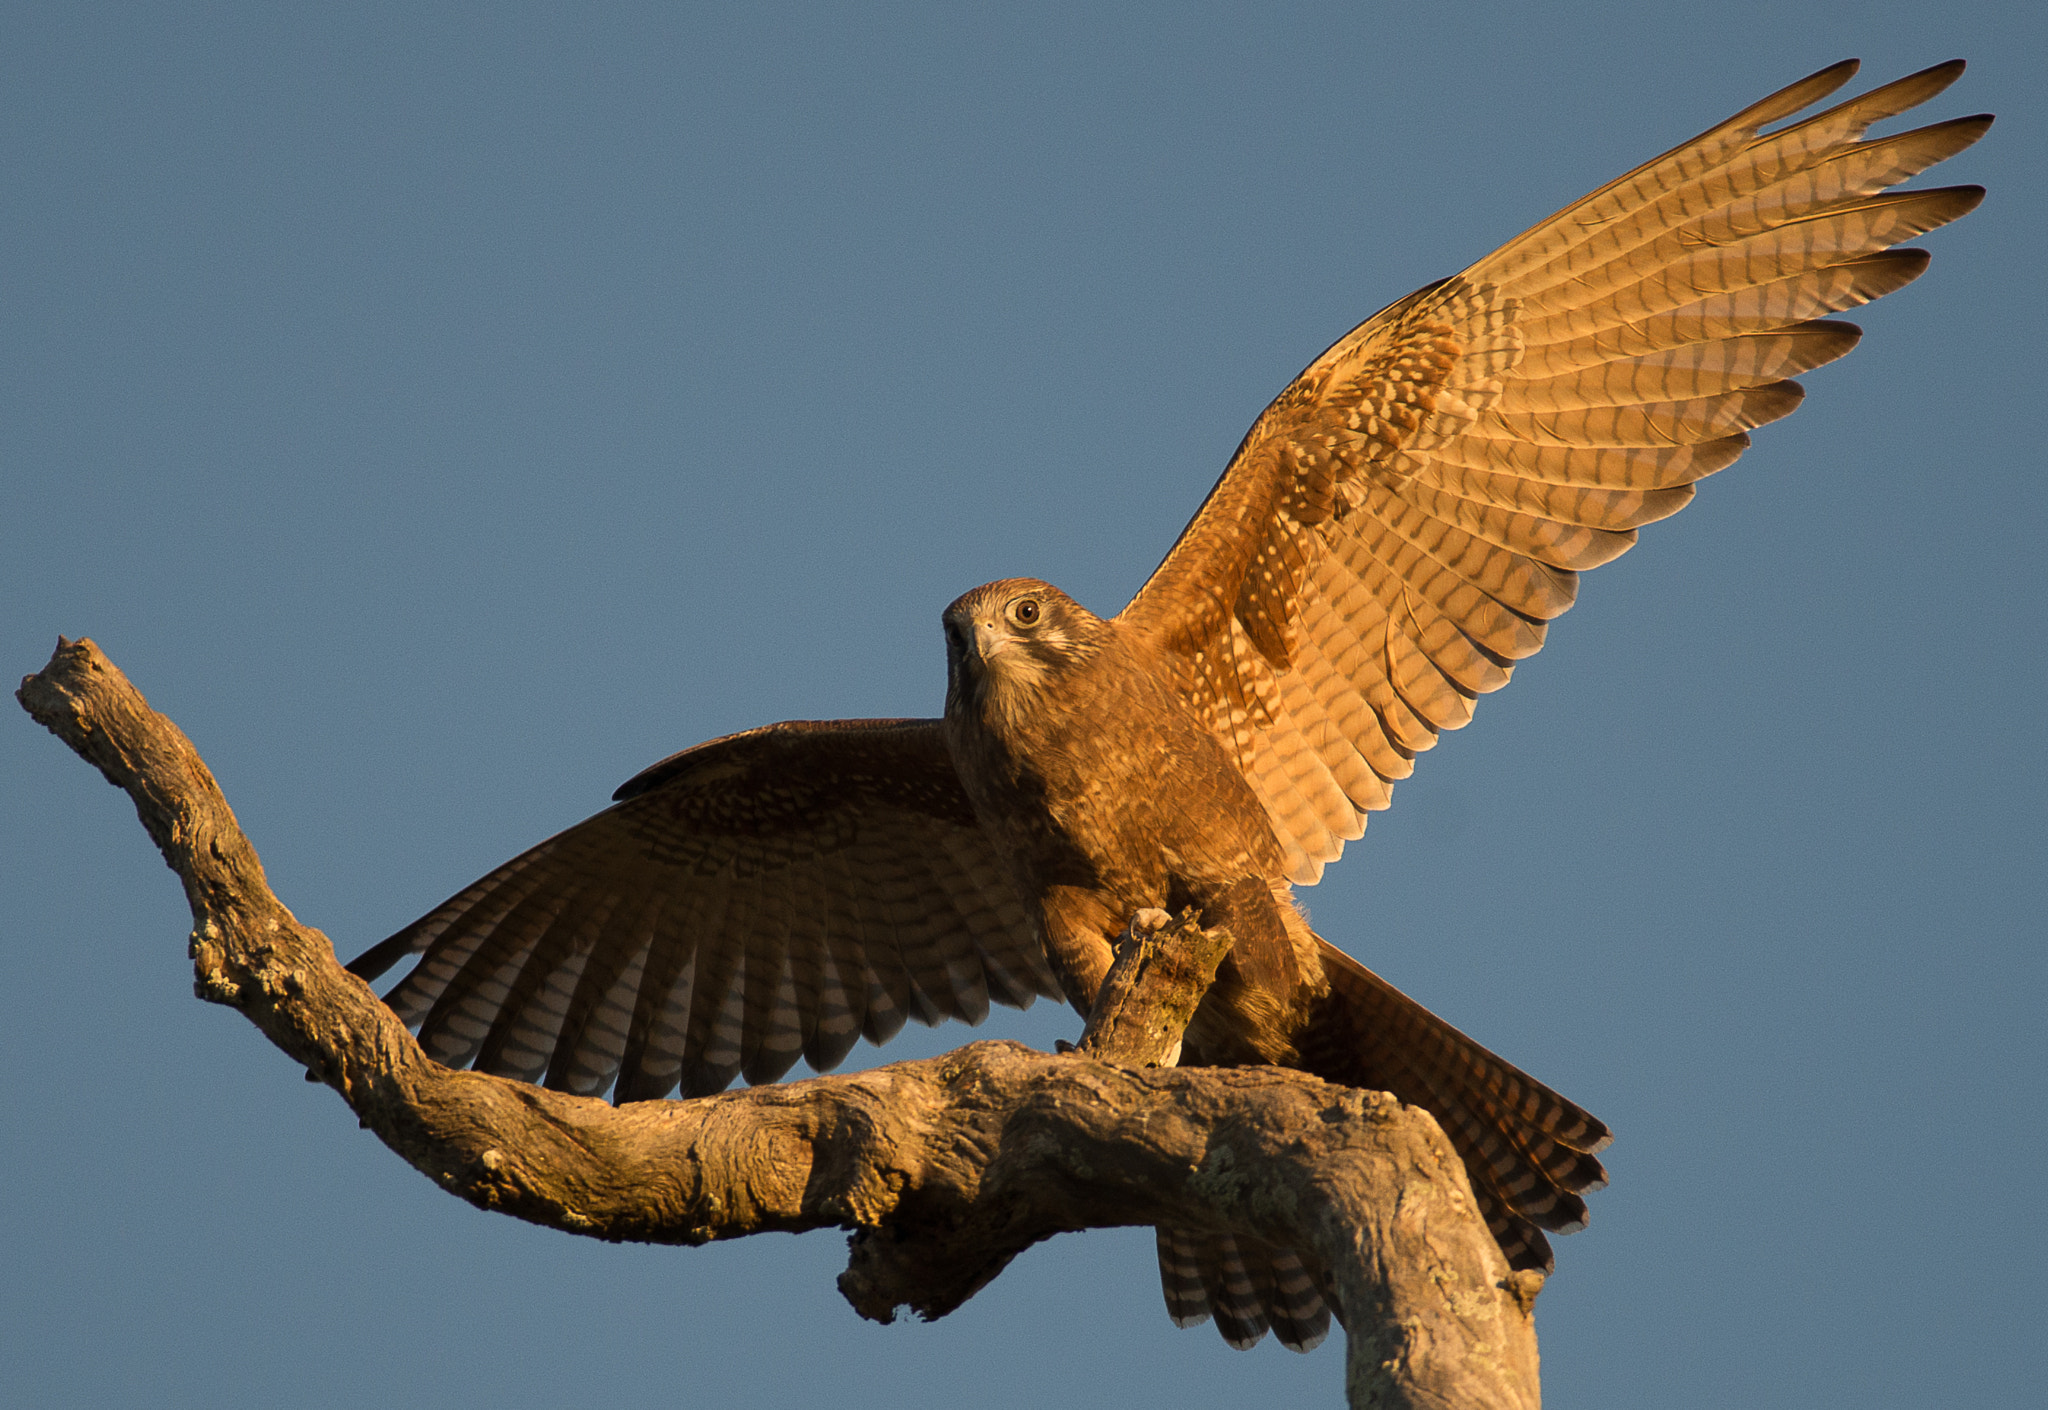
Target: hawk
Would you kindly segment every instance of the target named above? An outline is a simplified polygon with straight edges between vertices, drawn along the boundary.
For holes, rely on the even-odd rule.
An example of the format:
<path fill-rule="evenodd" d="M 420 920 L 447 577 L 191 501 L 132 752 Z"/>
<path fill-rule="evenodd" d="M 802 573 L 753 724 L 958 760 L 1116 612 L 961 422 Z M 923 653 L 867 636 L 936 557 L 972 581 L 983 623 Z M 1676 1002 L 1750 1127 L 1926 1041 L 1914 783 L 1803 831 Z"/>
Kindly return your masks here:
<path fill-rule="evenodd" d="M 778 1080 L 800 1057 L 821 1071 L 901 1028 L 1056 997 L 1086 1014 L 1134 912 L 1193 907 L 1236 942 L 1185 1036 L 1184 1063 L 1287 1064 L 1430 1109 L 1462 1157 L 1491 1230 L 1514 1267 L 1550 1269 L 1547 1234 L 1582 1227 L 1608 1127 L 1430 1013 L 1317 934 L 1294 903 L 1445 730 L 1460 728 L 1573 602 L 1580 573 L 1615 558 L 1802 398 L 1794 376 L 1845 355 L 1861 334 L 1825 317 L 1903 287 L 1927 266 L 1923 250 L 1891 248 L 1973 210 L 1979 187 L 1885 192 L 1981 137 L 1992 119 L 1976 115 L 1869 140 L 1869 127 L 1941 93 L 1964 68 L 1944 63 L 1768 132 L 1848 81 L 1851 61 L 1797 82 L 1550 217 L 1462 272 L 1392 303 L 1323 352 L 1260 416 L 1184 534 L 1122 613 L 1100 618 L 1047 582 L 1010 578 L 969 591 L 944 611 L 948 680 L 943 718 L 780 723 L 695 746 L 654 765 L 617 790 L 615 805 L 515 858 L 352 962 L 366 979 L 419 955 L 386 998 L 437 1061 L 627 1102 Z M 1158 1244 L 1168 1310 L 1183 1326 L 1212 1316 L 1232 1345 L 1251 1346 L 1268 1331 L 1303 1350 L 1326 1335 L 1331 1312 L 1321 1271 L 1285 1248 L 1166 1228 Z"/>

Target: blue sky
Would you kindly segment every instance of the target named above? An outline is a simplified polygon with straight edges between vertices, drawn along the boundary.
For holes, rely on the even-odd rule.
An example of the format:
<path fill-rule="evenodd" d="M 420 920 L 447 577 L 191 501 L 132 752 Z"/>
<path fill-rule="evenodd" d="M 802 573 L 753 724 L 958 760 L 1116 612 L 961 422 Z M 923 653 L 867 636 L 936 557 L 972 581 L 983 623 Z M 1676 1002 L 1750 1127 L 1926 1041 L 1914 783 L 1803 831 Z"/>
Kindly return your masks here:
<path fill-rule="evenodd" d="M 2013 1405 L 2029 1395 L 2043 1231 L 2043 539 L 2042 18 L 2024 6 L 492 7 L 73 6 L 1 11 L 0 646 L 14 676 L 41 667 L 57 634 L 93 636 L 210 760 L 285 901 L 350 956 L 521 848 L 593 811 L 640 766 L 694 741 L 777 718 L 938 713 L 944 684 L 939 609 L 982 580 L 1031 573 L 1113 612 L 1168 547 L 1256 413 L 1302 364 L 1366 314 L 1776 87 L 1851 54 L 1874 82 L 1959 54 L 1973 69 L 1924 119 L 1999 111 L 1999 127 L 1933 178 L 1992 187 L 1983 210 L 1933 237 L 1927 277 L 1860 315 L 1865 345 L 1807 379 L 1807 405 L 1586 589 L 1545 652 L 1430 757 L 1308 901 L 1320 931 L 1614 1125 L 1613 1176 L 1538 1307 L 1550 1402 L 1577 1407 Z M 784 1406 L 1339 1404 L 1342 1353 L 1237 1352 L 1165 1320 L 1145 1232 L 1090 1233 L 1039 1247 L 952 1319 L 875 1328 L 838 1299 L 839 1236 L 773 1237 L 696 1251 L 599 1246 L 480 1213 L 434 1191 L 233 1014 L 191 999 L 184 904 L 120 795 L 20 715 L 0 735 L 0 942 L 12 1003 L 0 1036 L 0 1384 L 33 1405 Z M 1045 1006 L 856 1053 L 861 1064 L 1000 1035 L 1048 1046 L 1079 1022 Z"/>

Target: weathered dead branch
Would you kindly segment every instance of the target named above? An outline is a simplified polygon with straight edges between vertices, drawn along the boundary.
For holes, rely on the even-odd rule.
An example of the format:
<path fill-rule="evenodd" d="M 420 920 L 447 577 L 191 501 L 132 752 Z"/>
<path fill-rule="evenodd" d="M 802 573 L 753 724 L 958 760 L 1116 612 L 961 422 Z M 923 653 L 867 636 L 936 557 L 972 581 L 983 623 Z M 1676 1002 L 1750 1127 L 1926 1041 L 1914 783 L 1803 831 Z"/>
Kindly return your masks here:
<path fill-rule="evenodd" d="M 1183 1034 L 1231 946 L 1231 937 L 1223 930 L 1203 931 L 1192 909 L 1175 918 L 1162 911 L 1141 912 L 1132 919 L 1118 945 L 1117 958 L 1104 979 L 1076 1049 L 1089 1057 L 1124 1066 L 1173 1066 L 1179 1055 Z"/>
<path fill-rule="evenodd" d="M 854 1230 L 842 1292 L 863 1315 L 887 1322 L 900 1307 L 933 1318 L 955 1309 L 1029 1245 L 1063 1231 L 1157 1223 L 1246 1234 L 1310 1252 L 1330 1271 L 1349 1334 L 1346 1384 L 1351 1405 L 1531 1410 L 1539 1403 L 1531 1304 L 1541 1277 L 1510 1273 L 1477 1214 L 1462 1167 L 1432 1118 L 1383 1094 L 1340 1088 L 1294 1070 L 1160 1068 L 1227 947 L 1227 937 L 1188 928 L 1132 937 L 1078 1052 L 1047 1056 L 1011 1042 L 978 1042 L 937 1058 L 682 1101 L 613 1105 L 433 1063 L 369 987 L 342 969 L 321 932 L 302 925 L 269 890 L 258 858 L 200 756 L 90 641 L 61 642 L 49 665 L 17 692 L 23 707 L 125 792 L 187 893 L 195 919 L 190 941 L 199 997 L 237 1008 L 415 1168 L 472 1204 L 566 1231 L 611 1240 L 695 1244 L 768 1230 Z"/>

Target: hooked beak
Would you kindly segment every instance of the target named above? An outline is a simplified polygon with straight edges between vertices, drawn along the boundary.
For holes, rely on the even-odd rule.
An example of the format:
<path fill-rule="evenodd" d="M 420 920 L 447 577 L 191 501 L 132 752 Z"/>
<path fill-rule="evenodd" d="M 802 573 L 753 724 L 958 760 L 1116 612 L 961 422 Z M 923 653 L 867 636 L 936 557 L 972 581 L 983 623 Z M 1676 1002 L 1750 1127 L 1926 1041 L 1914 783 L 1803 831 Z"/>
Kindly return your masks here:
<path fill-rule="evenodd" d="M 998 630 L 997 622 L 990 618 L 972 622 L 974 655 L 986 666 L 998 655 L 1014 645 L 1014 639 Z"/>
<path fill-rule="evenodd" d="M 976 673 L 985 673 L 991 670 L 993 659 L 1015 645 L 1014 639 L 1001 630 L 995 616 L 979 617 L 965 613 L 948 618 L 948 636 L 958 644 L 963 663 Z"/>

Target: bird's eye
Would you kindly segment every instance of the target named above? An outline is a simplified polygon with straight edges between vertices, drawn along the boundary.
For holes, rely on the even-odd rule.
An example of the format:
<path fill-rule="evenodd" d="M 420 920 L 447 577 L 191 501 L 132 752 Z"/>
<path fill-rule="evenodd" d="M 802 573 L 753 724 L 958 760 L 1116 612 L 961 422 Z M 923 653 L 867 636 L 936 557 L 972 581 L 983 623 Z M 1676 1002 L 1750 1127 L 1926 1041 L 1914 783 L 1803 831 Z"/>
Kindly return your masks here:
<path fill-rule="evenodd" d="M 1009 609 L 1009 615 L 1013 621 L 1020 626 L 1029 627 L 1037 623 L 1041 614 L 1041 605 L 1037 598 L 1025 597 L 1014 602 Z"/>

